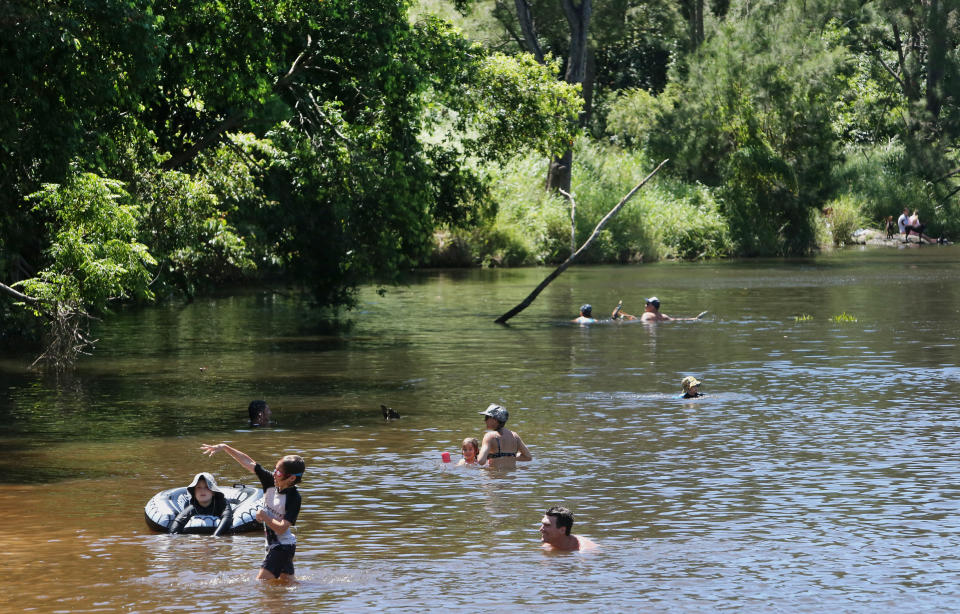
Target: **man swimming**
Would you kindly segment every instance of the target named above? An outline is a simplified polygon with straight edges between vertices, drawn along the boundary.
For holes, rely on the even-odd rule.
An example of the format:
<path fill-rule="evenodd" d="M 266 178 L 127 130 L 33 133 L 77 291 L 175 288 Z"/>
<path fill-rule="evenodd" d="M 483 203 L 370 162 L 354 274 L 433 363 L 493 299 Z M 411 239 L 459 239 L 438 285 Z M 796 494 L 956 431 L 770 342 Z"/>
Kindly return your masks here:
<path fill-rule="evenodd" d="M 539 532 L 544 549 L 548 551 L 577 551 L 594 549 L 599 546 L 590 539 L 580 536 L 571 534 L 574 519 L 572 511 L 564 507 L 554 506 L 547 510 L 541 521 Z"/>
<path fill-rule="evenodd" d="M 677 318 L 669 316 L 660 312 L 660 302 L 658 298 L 654 296 L 646 299 L 645 304 L 645 312 L 640 316 L 640 321 L 645 322 L 674 321 L 689 321 L 698 320 L 705 315 L 708 311 L 703 311 L 695 317 L 687 318 Z"/>

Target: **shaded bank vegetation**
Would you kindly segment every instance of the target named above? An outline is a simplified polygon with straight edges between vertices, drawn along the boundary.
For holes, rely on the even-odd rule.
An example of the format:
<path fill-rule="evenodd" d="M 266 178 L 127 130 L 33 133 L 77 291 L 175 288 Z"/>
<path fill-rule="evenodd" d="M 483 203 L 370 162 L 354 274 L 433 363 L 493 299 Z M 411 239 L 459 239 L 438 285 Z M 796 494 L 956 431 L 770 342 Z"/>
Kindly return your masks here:
<path fill-rule="evenodd" d="M 591 0 L 491 0 L 214 2 L 194 0 L 172 4 L 146 0 L 13 0 L 0 25 L 0 312 L 3 335 L 60 340 L 56 355 L 84 350 L 88 318 L 108 312 L 111 303 L 193 295 L 219 285 L 268 278 L 302 286 L 320 307 L 349 306 L 360 283 L 392 283 L 401 272 L 420 266 L 554 264 L 563 261 L 620 197 L 663 158 L 672 163 L 605 227 L 580 261 L 616 262 L 808 253 L 822 243 L 843 243 L 852 231 L 909 207 L 919 209 L 930 234 L 959 234 L 960 167 L 956 146 L 960 130 L 960 8 L 955 0 L 924 2 L 781 0 L 627 0 L 594 4 Z"/>
<path fill-rule="evenodd" d="M 955 236 L 959 233 L 958 198 L 960 167 L 956 145 L 960 121 L 956 97 L 960 89 L 960 7 L 957 3 L 811 2 L 807 1 L 709 2 L 693 1 L 595 3 L 591 55 L 593 81 L 584 83 L 586 117 L 583 134 L 574 149 L 572 190 L 578 201 L 577 233 L 582 238 L 602 211 L 657 159 L 671 158 L 671 165 L 613 223 L 585 260 L 625 263 L 642 259 L 805 254 L 824 245 L 849 243 L 851 232 L 864 225 L 879 227 L 887 215 L 898 215 L 904 206 L 916 209 L 935 235 Z M 514 161 L 497 174 L 498 211 L 494 224 L 474 231 L 441 235 L 441 246 L 458 245 L 459 249 L 439 249 L 435 261 L 514 264 L 555 263 L 568 255 L 569 209 L 562 196 L 542 192 L 543 161 L 530 157 Z M 502 2 L 472 2 L 464 17 L 446 13 L 491 46 L 523 46 L 516 33 L 517 13 Z M 525 1 L 529 11 L 540 16 L 545 47 L 562 58 L 567 42 L 560 6 L 568 3 Z"/>

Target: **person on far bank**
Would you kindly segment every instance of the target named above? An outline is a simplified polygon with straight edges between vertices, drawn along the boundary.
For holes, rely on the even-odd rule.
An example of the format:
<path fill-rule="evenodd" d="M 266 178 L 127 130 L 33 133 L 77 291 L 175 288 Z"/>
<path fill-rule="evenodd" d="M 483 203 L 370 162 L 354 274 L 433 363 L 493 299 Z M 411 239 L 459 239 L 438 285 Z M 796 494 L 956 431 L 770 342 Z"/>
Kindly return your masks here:
<path fill-rule="evenodd" d="M 509 415 L 505 408 L 497 404 L 492 403 L 481 414 L 485 416 L 485 425 L 489 432 L 484 435 L 477 461 L 477 465 L 484 466 L 489 460 L 489 467 L 496 469 L 511 468 L 516 466 L 516 460 L 527 461 L 533 460 L 531 454 L 518 434 L 504 427 Z"/>
<path fill-rule="evenodd" d="M 694 317 L 682 318 L 677 318 L 669 316 L 660 312 L 660 300 L 656 297 L 651 297 L 646 299 L 645 304 L 645 310 L 640 318 L 642 322 L 677 321 L 689 321 L 698 320 L 704 316 L 708 312 L 704 311 Z"/>
<path fill-rule="evenodd" d="M 296 523 L 301 507 L 301 497 L 296 486 L 300 482 L 305 469 L 305 461 L 299 455 L 287 455 L 278 460 L 273 471 L 268 471 L 246 454 L 224 443 L 213 445 L 201 444 L 202 453 L 212 456 L 219 451 L 224 451 L 245 468 L 257 476 L 264 490 L 263 507 L 257 512 L 256 520 L 264 524 L 267 552 L 257 576 L 258 580 L 279 580 L 285 583 L 293 582 L 295 573 L 293 561 L 296 548 L 296 538 L 290 528 Z"/>
<path fill-rule="evenodd" d="M 571 321 L 580 324 L 593 324 L 599 321 L 592 316 L 592 306 L 589 304 L 585 304 L 580 307 L 579 316 Z"/>
<path fill-rule="evenodd" d="M 940 243 L 941 239 L 935 239 L 924 234 L 923 231 L 926 227 L 926 225 L 921 223 L 919 219 L 919 213 L 916 208 L 911 216 L 910 215 L 909 222 L 910 226 L 914 228 L 919 228 L 918 237 L 921 242 L 925 240 L 929 243 Z"/>
<path fill-rule="evenodd" d="M 599 547 L 596 543 L 589 539 L 571 533 L 574 520 L 573 512 L 563 506 L 555 506 L 548 509 L 541 520 L 539 531 L 543 549 L 549 551 L 560 551 L 564 552 L 590 550 Z"/>
<path fill-rule="evenodd" d="M 685 376 L 681 383 L 683 393 L 681 398 L 687 399 L 692 398 L 696 398 L 704 396 L 699 389 L 701 382 L 692 376 Z"/>
<path fill-rule="evenodd" d="M 913 232 L 917 235 L 919 244 L 925 241 L 936 244 L 937 240 L 923 234 L 926 226 L 919 221 L 918 210 L 915 210 L 911 217 L 909 207 L 904 207 L 902 213 L 897 220 L 897 224 L 900 232 L 904 237 L 904 243 L 909 242 L 910 233 Z"/>

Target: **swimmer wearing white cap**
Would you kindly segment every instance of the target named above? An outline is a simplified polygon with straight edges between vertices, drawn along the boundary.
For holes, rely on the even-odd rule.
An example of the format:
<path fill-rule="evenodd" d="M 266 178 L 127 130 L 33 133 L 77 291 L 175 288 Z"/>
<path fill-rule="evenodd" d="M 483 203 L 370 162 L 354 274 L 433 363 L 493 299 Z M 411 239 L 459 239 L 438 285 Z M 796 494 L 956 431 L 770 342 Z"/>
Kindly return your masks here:
<path fill-rule="evenodd" d="M 687 321 L 698 320 L 704 316 L 708 311 L 703 311 L 695 317 L 689 318 L 675 318 L 667 315 L 660 312 L 660 302 L 658 298 L 654 296 L 646 299 L 645 304 L 645 312 L 640 316 L 640 321 L 645 322 L 674 321 Z"/>

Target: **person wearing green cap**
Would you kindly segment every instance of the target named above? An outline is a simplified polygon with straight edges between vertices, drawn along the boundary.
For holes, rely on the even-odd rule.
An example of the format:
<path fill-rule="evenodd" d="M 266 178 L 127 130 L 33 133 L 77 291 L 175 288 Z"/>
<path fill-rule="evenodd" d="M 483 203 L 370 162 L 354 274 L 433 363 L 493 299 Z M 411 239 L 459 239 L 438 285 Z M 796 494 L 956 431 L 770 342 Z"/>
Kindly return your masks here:
<path fill-rule="evenodd" d="M 683 391 L 683 394 L 681 398 L 687 399 L 692 398 L 696 398 L 704 396 L 699 389 L 701 382 L 692 376 L 685 376 L 681 383 Z"/>

